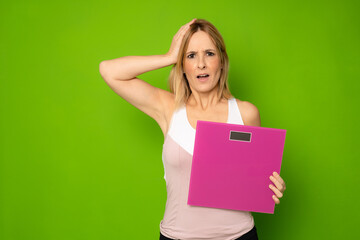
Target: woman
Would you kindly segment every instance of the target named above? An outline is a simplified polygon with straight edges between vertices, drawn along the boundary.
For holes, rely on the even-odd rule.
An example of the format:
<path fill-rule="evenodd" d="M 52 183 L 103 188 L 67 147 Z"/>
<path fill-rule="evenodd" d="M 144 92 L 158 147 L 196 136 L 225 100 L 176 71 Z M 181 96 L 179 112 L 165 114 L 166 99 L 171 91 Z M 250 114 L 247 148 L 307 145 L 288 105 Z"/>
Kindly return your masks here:
<path fill-rule="evenodd" d="M 129 56 L 101 62 L 100 67 L 100 73 L 108 85 L 119 95 L 127 101 L 154 119 L 159 125 L 164 134 L 163 159 L 167 192 L 167 199 L 164 217 L 160 224 L 160 239 L 258 239 L 253 217 L 250 212 L 223 209 L 199 207 L 187 205 L 187 198 L 190 176 L 193 145 L 197 120 L 234 123 L 255 126 L 260 126 L 260 117 L 257 108 L 249 102 L 236 99 L 230 94 L 227 81 L 229 64 L 224 42 L 218 30 L 208 21 L 201 19 L 194 19 L 181 27 L 173 38 L 169 51 L 165 55 L 142 56 Z M 146 72 L 168 66 L 174 64 L 169 77 L 170 92 L 155 87 L 137 78 L 137 76 Z M 285 184 L 282 178 L 275 172 L 270 178 L 274 184 L 269 186 L 274 192 L 273 199 L 278 205 L 285 189 Z"/>

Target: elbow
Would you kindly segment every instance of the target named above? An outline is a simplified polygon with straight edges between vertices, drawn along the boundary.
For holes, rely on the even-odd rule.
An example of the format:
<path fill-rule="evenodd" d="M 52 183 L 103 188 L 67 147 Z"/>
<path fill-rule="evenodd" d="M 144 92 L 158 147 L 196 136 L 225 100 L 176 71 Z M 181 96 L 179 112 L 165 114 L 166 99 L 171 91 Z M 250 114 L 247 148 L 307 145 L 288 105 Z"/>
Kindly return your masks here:
<path fill-rule="evenodd" d="M 103 62 L 100 62 L 99 66 L 99 70 L 100 74 L 105 81 L 105 74 L 106 76 L 105 69 L 106 61 L 101 61 Z"/>

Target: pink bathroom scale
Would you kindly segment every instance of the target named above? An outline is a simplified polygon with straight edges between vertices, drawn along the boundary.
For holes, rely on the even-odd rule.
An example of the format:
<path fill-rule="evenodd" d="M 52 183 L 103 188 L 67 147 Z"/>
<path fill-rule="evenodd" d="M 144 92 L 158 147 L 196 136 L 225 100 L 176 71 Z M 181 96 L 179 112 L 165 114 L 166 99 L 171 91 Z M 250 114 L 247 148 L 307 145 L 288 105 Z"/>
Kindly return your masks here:
<path fill-rule="evenodd" d="M 268 186 L 273 183 L 269 178 L 275 171 L 280 174 L 281 165 L 285 140 L 286 130 L 270 128 L 204 121 L 197 120 L 197 123 L 188 198 L 188 204 L 196 206 L 217 208 L 246 211 L 267 213 L 274 214 L 275 203 L 272 197 L 274 193 Z"/>

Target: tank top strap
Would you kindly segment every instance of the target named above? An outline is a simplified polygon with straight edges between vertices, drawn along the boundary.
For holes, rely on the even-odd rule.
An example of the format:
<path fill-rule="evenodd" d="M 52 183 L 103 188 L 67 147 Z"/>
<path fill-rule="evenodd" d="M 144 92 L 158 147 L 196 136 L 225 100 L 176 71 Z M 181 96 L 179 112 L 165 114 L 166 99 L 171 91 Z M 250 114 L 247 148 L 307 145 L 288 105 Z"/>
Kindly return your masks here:
<path fill-rule="evenodd" d="M 243 120 L 241 116 L 237 102 L 235 98 L 234 97 L 230 99 L 229 100 L 229 110 L 228 123 L 237 124 L 239 124 L 244 125 Z"/>

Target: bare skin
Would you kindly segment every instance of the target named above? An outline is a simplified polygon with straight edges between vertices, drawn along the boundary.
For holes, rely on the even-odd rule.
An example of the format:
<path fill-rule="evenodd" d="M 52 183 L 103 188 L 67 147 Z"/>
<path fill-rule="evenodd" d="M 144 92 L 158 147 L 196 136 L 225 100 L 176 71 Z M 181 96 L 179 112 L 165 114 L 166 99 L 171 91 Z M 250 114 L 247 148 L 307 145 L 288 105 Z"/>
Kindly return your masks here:
<path fill-rule="evenodd" d="M 111 60 L 101 62 L 99 68 L 101 76 L 110 87 L 114 91 L 125 100 L 140 110 L 154 119 L 159 125 L 163 133 L 165 138 L 169 128 L 170 121 L 175 109 L 175 96 L 171 92 L 155 87 L 136 77 L 146 72 L 168 66 L 176 63 L 179 52 L 180 45 L 184 35 L 191 25 L 196 20 L 195 19 L 182 26 L 173 38 L 169 51 L 163 55 L 141 56 L 127 56 Z M 228 114 L 228 103 L 226 99 L 217 99 L 216 92 L 216 85 L 219 78 L 221 69 L 219 56 L 208 34 L 199 30 L 191 38 L 188 47 L 184 64 L 184 72 L 188 80 L 192 93 L 186 105 L 187 117 L 191 126 L 195 129 L 197 120 L 201 120 L 219 122 L 227 122 Z M 237 100 L 238 107 L 245 125 L 254 126 L 260 126 L 260 117 L 258 109 L 251 102 Z M 283 197 L 283 193 L 286 188 L 283 179 L 275 172 L 269 179 L 275 184 L 268 187 L 274 191 L 273 199 L 276 204 L 280 203 L 279 198 Z M 205 73 L 209 74 L 209 78 L 205 81 L 200 81 L 196 76 L 201 73 Z"/>

